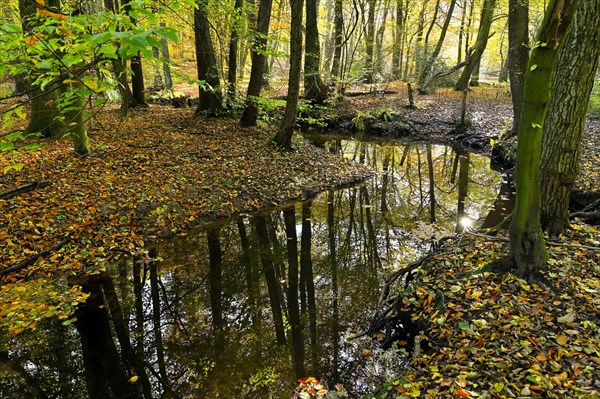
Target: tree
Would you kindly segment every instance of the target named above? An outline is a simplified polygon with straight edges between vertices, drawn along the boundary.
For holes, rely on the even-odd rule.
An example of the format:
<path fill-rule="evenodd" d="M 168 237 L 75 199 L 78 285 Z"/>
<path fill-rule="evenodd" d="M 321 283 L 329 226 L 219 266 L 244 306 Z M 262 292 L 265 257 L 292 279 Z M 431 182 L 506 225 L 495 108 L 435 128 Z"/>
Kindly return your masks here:
<path fill-rule="evenodd" d="M 334 0 L 334 49 L 332 65 L 331 69 L 331 73 L 332 77 L 337 78 L 340 76 L 340 71 L 341 59 L 343 40 L 343 25 L 344 21 L 343 16 L 343 0 Z"/>
<path fill-rule="evenodd" d="M 529 17 L 528 13 L 529 7 L 529 0 L 509 0 L 508 27 L 509 50 L 508 51 L 508 63 L 509 77 L 511 92 L 511 98 L 513 106 L 513 123 L 512 128 L 508 137 L 516 136 L 522 108 L 523 104 L 523 97 L 524 81 L 529 54 L 529 35 L 528 31 Z"/>
<path fill-rule="evenodd" d="M 303 0 L 291 0 L 290 52 L 290 65 L 288 82 L 288 90 L 286 106 L 284 116 L 278 132 L 275 137 L 275 142 L 282 148 L 287 149 L 291 149 L 291 141 L 296 120 L 299 90 L 302 48 L 302 26 Z"/>
<path fill-rule="evenodd" d="M 542 228 L 552 236 L 561 234 L 569 225 L 568 214 L 572 187 L 579 170 L 579 157 L 580 147 L 588 105 L 600 54 L 600 0 L 586 0 L 579 3 L 572 25 L 561 46 L 557 57 L 555 70 L 552 77 L 552 95 L 544 125 L 541 158 L 541 193 L 542 203 L 541 218 Z"/>
<path fill-rule="evenodd" d="M 528 63 L 524 89 L 523 108 L 519 128 L 515 177 L 516 201 L 509 230 L 510 242 L 510 252 L 507 265 L 520 277 L 534 279 L 546 265 L 546 248 L 540 221 L 541 198 L 540 193 L 540 161 L 543 127 L 550 97 L 552 73 L 559 47 L 573 17 L 578 0 L 551 0 L 548 4 L 543 21 L 538 33 L 536 44 L 533 49 Z"/>
<path fill-rule="evenodd" d="M 240 30 L 241 26 L 240 20 L 243 10 L 243 0 L 235 0 L 235 6 L 234 4 L 235 13 L 233 19 L 230 40 L 228 62 L 228 106 L 230 107 L 235 99 L 237 79 L 238 57 L 238 47 L 240 36 Z"/>
<path fill-rule="evenodd" d="M 396 0 L 396 10 L 394 32 L 394 40 L 392 54 L 392 74 L 394 78 L 399 79 L 401 75 L 402 55 L 404 31 L 404 19 L 403 0 Z"/>
<path fill-rule="evenodd" d="M 267 38 L 270 22 L 272 6 L 272 0 L 262 0 L 260 3 L 256 26 L 256 31 L 253 37 L 252 42 L 251 73 L 247 91 L 246 104 L 240 122 L 243 127 L 256 126 L 258 115 L 258 107 L 256 100 L 260 94 L 263 81 L 263 75 L 266 63 L 266 58 Z"/>
<path fill-rule="evenodd" d="M 318 0 L 306 0 L 306 25 L 305 48 L 304 71 L 304 81 L 305 99 L 313 103 L 320 104 L 327 98 L 327 89 L 321 77 L 320 66 L 320 48 L 317 16 L 318 12 Z"/>
<path fill-rule="evenodd" d="M 446 17 L 444 24 L 442 27 L 438 41 L 432 53 L 424 63 L 419 78 L 420 91 L 425 92 L 426 88 L 423 86 L 430 74 L 434 64 L 440 52 L 453 14 L 454 8 L 456 4 L 456 0 L 451 0 Z"/>
<path fill-rule="evenodd" d="M 367 0 L 368 7 L 366 31 L 365 34 L 365 51 L 366 55 L 364 71 L 364 83 L 373 83 L 374 67 L 374 52 L 375 30 L 375 15 L 377 0 Z"/>
<path fill-rule="evenodd" d="M 210 25 L 208 20 L 206 0 L 197 0 L 196 4 L 197 6 L 194 10 L 194 26 L 198 79 L 204 82 L 199 88 L 199 102 L 196 111 L 196 115 L 200 114 L 217 115 L 223 111 L 222 97 L 220 87 L 220 83 L 217 66 L 217 60 L 210 32 Z"/>
<path fill-rule="evenodd" d="M 26 131 L 28 133 L 41 133 L 43 137 L 58 137 L 64 128 L 64 124 L 56 118 L 61 114 L 57 105 L 60 92 L 60 83 L 56 80 L 54 80 L 43 88 L 38 84 L 31 84 L 29 79 L 26 74 L 22 74 L 24 82 L 24 90 L 29 93 L 31 100 L 31 112 Z M 22 28 L 24 35 L 32 35 L 34 37 L 33 31 L 36 25 L 35 16 L 37 11 L 40 7 L 36 2 L 28 0 L 19 0 L 19 10 L 22 23 Z M 56 0 L 48 1 L 48 9 L 58 11 L 60 2 Z"/>
<path fill-rule="evenodd" d="M 487 45 L 494 12 L 497 0 L 485 0 L 482 7 L 479 29 L 476 42 L 470 51 L 467 62 L 455 86 L 455 90 L 466 90 L 472 73 L 479 61 Z"/>

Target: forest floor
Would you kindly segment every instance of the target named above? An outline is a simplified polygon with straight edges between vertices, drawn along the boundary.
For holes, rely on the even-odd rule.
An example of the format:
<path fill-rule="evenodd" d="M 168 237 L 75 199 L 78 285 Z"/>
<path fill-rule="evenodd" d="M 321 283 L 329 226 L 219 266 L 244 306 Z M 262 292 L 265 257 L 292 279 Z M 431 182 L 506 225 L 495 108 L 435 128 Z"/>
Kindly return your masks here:
<path fill-rule="evenodd" d="M 153 240 L 183 233 L 208 221 L 306 197 L 324 189 L 361 180 L 372 174 L 366 168 L 338 158 L 312 146 L 297 136 L 293 152 L 281 153 L 270 143 L 271 132 L 264 128 L 240 129 L 235 119 L 194 118 L 191 110 L 154 106 L 133 112 L 129 120 L 120 123 L 115 109 L 94 120 L 90 131 L 93 153 L 87 158 L 74 157 L 68 141 L 49 142 L 39 152 L 19 152 L 16 156 L 0 155 L 0 164 L 23 163 L 23 168 L 0 175 L 0 192 L 37 182 L 37 188 L 0 200 L 0 279 L 0 328 L 7 328 L 11 334 L 34 328 L 40 319 L 52 316 L 68 319 L 75 305 L 85 299 L 85 294 L 55 279 L 57 275 L 71 275 L 100 268 L 125 252 L 140 255 Z M 596 228 L 575 220 L 571 230 L 548 245 L 552 272 L 547 275 L 547 286 L 530 285 L 512 275 L 487 272 L 482 268 L 505 257 L 509 250 L 503 236 L 489 237 L 466 234 L 446 243 L 419 273 L 417 289 L 405 294 L 401 310 L 410 312 L 424 324 L 421 355 L 404 371 L 398 369 L 398 380 L 382 387 L 375 397 L 463 397 L 502 398 L 507 397 L 600 398 L 600 234 Z M 353 120 L 357 115 L 395 113 L 411 123 L 414 140 L 453 140 L 461 100 L 457 93 L 441 91 L 426 97 L 415 96 L 417 109 L 402 108 L 408 103 L 404 86 L 388 87 L 394 94 L 363 95 L 342 100 L 331 113 L 348 113 Z M 467 112 L 470 122 L 468 136 L 497 137 L 510 121 L 510 102 L 503 88 L 484 88 L 473 91 Z M 578 188 L 589 189 L 600 187 L 600 121 L 590 119 L 585 139 Z M 8 273 L 3 272 L 14 265 L 18 270 Z"/>

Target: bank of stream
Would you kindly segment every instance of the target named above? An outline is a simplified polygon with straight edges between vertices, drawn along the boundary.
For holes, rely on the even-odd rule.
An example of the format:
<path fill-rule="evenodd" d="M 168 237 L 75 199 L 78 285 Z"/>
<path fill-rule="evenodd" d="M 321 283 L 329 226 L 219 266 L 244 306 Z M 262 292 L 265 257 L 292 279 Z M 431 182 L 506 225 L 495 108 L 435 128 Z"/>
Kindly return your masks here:
<path fill-rule="evenodd" d="M 502 180 L 498 174 L 490 170 L 488 158 L 448 146 L 376 140 L 366 142 L 330 136 L 323 145 L 327 150 L 373 168 L 377 175 L 358 185 L 326 191 L 309 200 L 217 221 L 147 248 L 146 252 L 107 266 L 81 283 L 91 297 L 75 312 L 76 322 L 47 318 L 34 330 L 7 339 L 2 355 L 5 365 L 10 365 L 0 383 L 0 396 L 9 398 L 50 397 L 73 398 L 195 397 L 216 398 L 291 398 L 298 375 L 317 376 L 333 384 L 340 383 L 351 397 L 359 397 L 390 381 L 407 362 L 407 352 L 399 348 L 383 351 L 377 341 L 366 337 L 352 339 L 369 327 L 383 281 L 395 270 L 430 251 L 439 238 L 481 225 L 496 198 Z M 287 289 L 299 285 L 298 309 L 302 319 L 302 342 L 290 331 L 294 310 Z M 298 260 L 299 273 L 288 273 L 296 267 L 291 259 Z"/>

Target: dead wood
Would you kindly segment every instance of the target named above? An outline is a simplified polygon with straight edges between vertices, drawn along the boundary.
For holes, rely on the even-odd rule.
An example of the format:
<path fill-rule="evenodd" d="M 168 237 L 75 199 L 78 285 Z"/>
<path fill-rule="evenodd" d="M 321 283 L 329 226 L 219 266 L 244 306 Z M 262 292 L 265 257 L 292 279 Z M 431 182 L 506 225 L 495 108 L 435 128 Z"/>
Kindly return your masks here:
<path fill-rule="evenodd" d="M 3 200 L 9 199 L 18 195 L 37 189 L 46 187 L 50 185 L 50 182 L 46 181 L 33 181 L 35 182 L 25 184 L 14 188 L 5 190 L 0 193 L 0 199 L 5 199 Z"/>
<path fill-rule="evenodd" d="M 16 265 L 12 266 L 0 271 L 0 277 L 13 272 L 18 271 L 34 263 L 41 257 L 48 255 L 50 252 L 58 250 L 68 243 L 70 239 L 65 239 L 57 243 L 46 249 L 41 251 L 38 253 L 22 261 Z"/>

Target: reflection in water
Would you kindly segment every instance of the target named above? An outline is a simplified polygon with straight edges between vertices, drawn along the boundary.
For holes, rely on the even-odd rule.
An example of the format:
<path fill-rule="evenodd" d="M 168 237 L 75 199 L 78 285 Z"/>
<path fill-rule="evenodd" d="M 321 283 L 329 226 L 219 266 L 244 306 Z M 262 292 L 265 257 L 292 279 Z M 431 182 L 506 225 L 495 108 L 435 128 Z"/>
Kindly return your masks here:
<path fill-rule="evenodd" d="M 8 398 L 290 398 L 297 376 L 316 375 L 332 383 L 340 382 L 357 397 L 392 377 L 394 370 L 401 366 L 403 358 L 394 351 L 383 352 L 367 339 L 347 340 L 367 328 L 378 296 L 379 285 L 391 270 L 429 251 L 432 240 L 461 230 L 461 219 L 477 220 L 487 212 L 486 204 L 492 204 L 499 178 L 487 168 L 487 159 L 435 145 L 407 145 L 334 140 L 326 144 L 329 150 L 373 167 L 379 174 L 360 186 L 325 192 L 310 201 L 251 216 L 217 222 L 201 230 L 157 245 L 147 252 L 94 275 L 83 283 L 91 298 L 76 312 L 77 321 L 69 327 L 56 320 L 48 320 L 34 332 L 0 340 L 0 396 Z"/>

